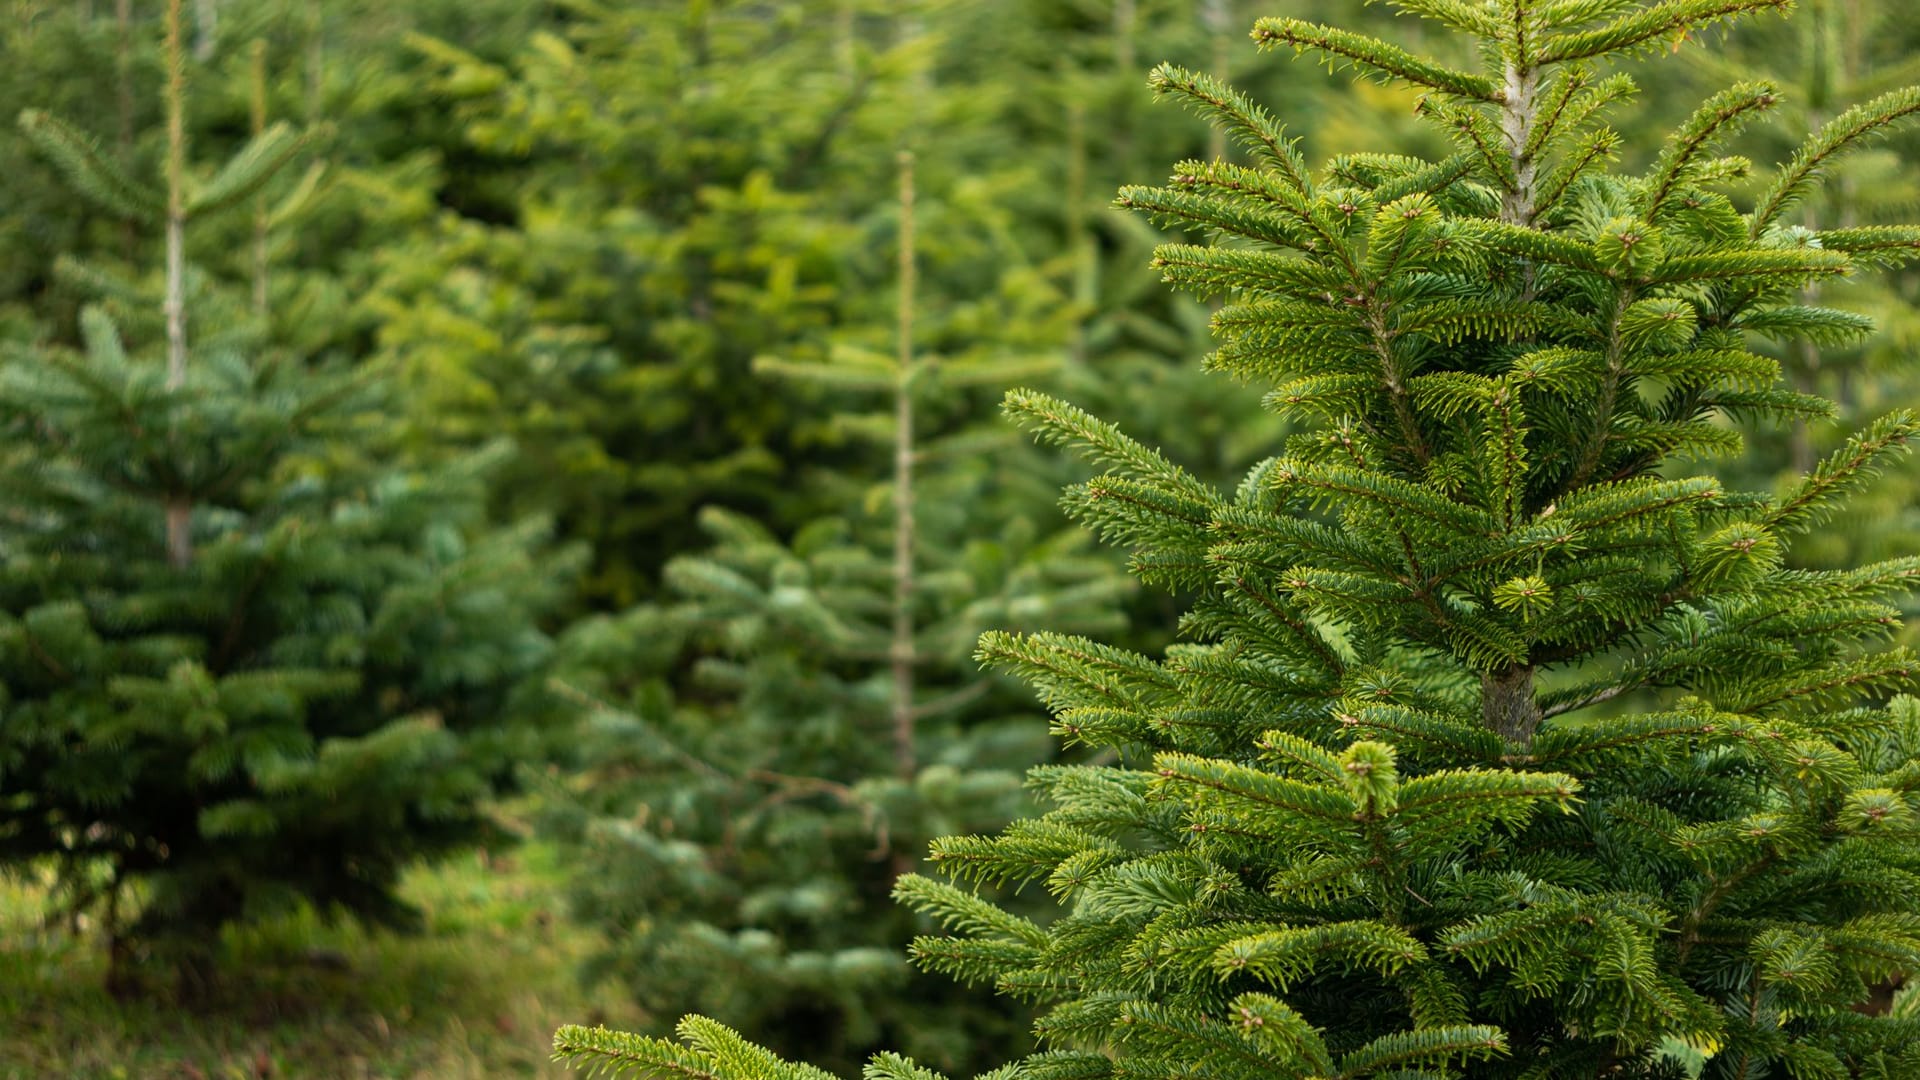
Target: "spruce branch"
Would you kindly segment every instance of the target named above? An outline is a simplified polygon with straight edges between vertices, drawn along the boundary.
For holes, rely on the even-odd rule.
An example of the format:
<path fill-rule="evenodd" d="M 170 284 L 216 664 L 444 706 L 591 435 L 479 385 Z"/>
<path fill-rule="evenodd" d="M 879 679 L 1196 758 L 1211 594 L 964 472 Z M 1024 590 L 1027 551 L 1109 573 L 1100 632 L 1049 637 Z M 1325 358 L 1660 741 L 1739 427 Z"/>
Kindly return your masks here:
<path fill-rule="evenodd" d="M 1576 64 L 1558 75 L 1548 86 L 1545 98 L 1538 103 L 1535 117 L 1526 141 L 1521 147 L 1521 153 L 1530 158 L 1536 158 L 1554 141 L 1563 121 L 1568 118 L 1571 104 L 1592 85 L 1593 77 L 1591 69 Z"/>
<path fill-rule="evenodd" d="M 1643 217 L 1656 222 L 1678 188 L 1687 183 L 1697 174 L 1701 157 L 1723 143 L 1756 115 L 1773 107 L 1779 100 L 1778 88 L 1767 82 L 1737 84 L 1710 97 L 1669 138 L 1652 171 Z"/>
<path fill-rule="evenodd" d="M 1680 255 L 1666 259 L 1642 281 L 1650 285 L 1664 285 L 1711 281 L 1731 281 L 1754 278 L 1807 280 L 1845 274 L 1853 265 L 1844 252 L 1797 248 L 1793 249 L 1751 249 L 1695 255 Z"/>
<path fill-rule="evenodd" d="M 1856 491 L 1881 470 L 1892 455 L 1908 452 L 1910 443 L 1920 435 L 1920 417 L 1903 409 L 1879 419 L 1849 439 L 1844 446 L 1824 460 L 1775 506 L 1762 517 L 1759 523 L 1771 531 L 1788 533 L 1803 532 L 1823 522 L 1839 506 L 1844 497 Z"/>
<path fill-rule="evenodd" d="M 1497 38 L 1504 32 L 1504 25 L 1488 7 L 1468 0 L 1390 0 L 1391 5 L 1413 15 L 1434 20 L 1463 33 L 1484 38 Z"/>
<path fill-rule="evenodd" d="M 1263 108 L 1244 95 L 1213 76 L 1162 63 L 1151 71 L 1148 83 L 1157 96 L 1177 97 L 1218 128 L 1232 135 L 1237 142 L 1252 151 L 1296 191 L 1309 198 L 1314 190 L 1306 162 L 1297 148 L 1298 139 L 1287 139 L 1283 127 Z"/>
<path fill-rule="evenodd" d="M 1332 63 L 1347 62 L 1367 74 L 1397 79 L 1448 94 L 1490 103 L 1500 101 L 1500 89 L 1488 78 L 1447 68 L 1376 38 L 1294 18 L 1270 17 L 1258 20 L 1251 35 L 1261 47 L 1292 46 L 1296 52 L 1313 51 L 1325 55 Z"/>
<path fill-rule="evenodd" d="M 1766 10 L 1785 11 L 1791 8 L 1793 0 L 1662 0 L 1595 29 L 1551 36 L 1542 43 L 1535 62 L 1542 65 L 1571 62 L 1607 55 L 1621 55 L 1639 50 L 1658 40 L 1702 29 L 1724 19 Z"/>
<path fill-rule="evenodd" d="M 1568 192 L 1578 180 L 1595 168 L 1614 160 L 1622 140 L 1616 132 L 1604 128 L 1585 135 L 1571 152 L 1563 155 L 1562 160 L 1539 184 L 1536 205 L 1539 212 L 1543 213 L 1560 208 Z"/>
<path fill-rule="evenodd" d="M 1433 120 L 1449 132 L 1455 144 L 1463 148 L 1462 152 L 1479 162 L 1501 190 L 1511 193 L 1516 183 L 1511 156 L 1505 150 L 1505 137 L 1494 120 L 1485 111 L 1443 99 L 1425 98 L 1417 106 L 1419 114 Z"/>
<path fill-rule="evenodd" d="M 1506 1055 L 1509 1051 L 1507 1037 L 1500 1029 L 1485 1025 L 1464 1025 L 1423 1029 L 1384 1036 L 1344 1055 L 1340 1062 L 1340 1077 L 1344 1080 L 1380 1073 L 1386 1070 L 1412 1069 L 1425 1066 L 1443 1069 L 1455 1058 L 1465 1061 Z"/>
<path fill-rule="evenodd" d="M 1818 234 L 1819 244 L 1824 249 L 1843 252 L 1852 256 L 1856 265 L 1894 268 L 1920 257 L 1920 226 L 1866 226 L 1823 231 Z"/>
<path fill-rule="evenodd" d="M 18 124 L 21 132 L 58 170 L 76 190 L 110 212 L 135 221 L 152 222 L 164 218 L 165 196 L 134 179 L 103 153 L 95 139 L 50 113 L 29 109 L 19 113 Z"/>
<path fill-rule="evenodd" d="M 1893 91 L 1842 113 L 1813 134 L 1782 169 L 1777 179 L 1759 198 L 1750 217 L 1749 235 L 1758 239 L 1786 211 L 1804 197 L 1829 164 L 1842 155 L 1888 133 L 1920 111 L 1920 87 L 1908 87 Z"/>
<path fill-rule="evenodd" d="M 588 1077 L 638 1076 L 658 1080 L 740 1080 L 717 1069 L 701 1055 L 671 1041 L 617 1031 L 601 1026 L 564 1025 L 555 1032 L 553 1061 L 583 1070 Z"/>
<path fill-rule="evenodd" d="M 185 213 L 189 219 L 220 212 L 254 197 L 285 169 L 305 156 L 327 133 L 325 128 L 297 132 L 285 122 L 277 122 L 267 127 L 251 140 L 202 187 L 186 200 Z"/>
<path fill-rule="evenodd" d="M 1007 392 L 1003 401 L 1003 412 L 1014 422 L 1034 433 L 1035 437 L 1050 444 L 1073 448 L 1087 461 L 1157 485 L 1196 501 L 1210 503 L 1217 500 L 1216 494 L 1181 467 L 1167 460 L 1159 451 L 1146 447 L 1122 433 L 1117 427 L 1059 399 L 1032 390 L 1018 389 Z"/>
<path fill-rule="evenodd" d="M 1211 967 L 1224 978 L 1245 971 L 1284 989 L 1327 965 L 1349 965 L 1388 976 L 1428 956 L 1425 946 L 1401 928 L 1373 920 L 1355 920 L 1318 926 L 1275 928 L 1234 938 L 1219 946 L 1212 956 Z"/>
<path fill-rule="evenodd" d="M 1377 202 L 1390 203 L 1409 195 L 1418 194 L 1432 195 L 1451 188 L 1470 173 L 1473 159 L 1470 155 L 1457 153 L 1440 162 L 1424 165 L 1397 178 L 1385 180 L 1375 187 L 1372 193 Z"/>
<path fill-rule="evenodd" d="M 895 881 L 892 893 L 893 899 L 937 920 L 945 928 L 975 935 L 994 934 L 1038 948 L 1044 947 L 1048 940 L 1046 930 L 1031 921 L 1012 914 L 976 895 L 916 874 L 905 874 Z"/>

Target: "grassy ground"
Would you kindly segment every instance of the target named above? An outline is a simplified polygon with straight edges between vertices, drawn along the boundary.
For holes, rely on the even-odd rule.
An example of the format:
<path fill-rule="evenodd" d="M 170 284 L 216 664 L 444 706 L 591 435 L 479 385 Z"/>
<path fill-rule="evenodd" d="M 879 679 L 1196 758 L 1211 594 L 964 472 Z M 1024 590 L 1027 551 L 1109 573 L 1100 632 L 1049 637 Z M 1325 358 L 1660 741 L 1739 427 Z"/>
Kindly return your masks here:
<path fill-rule="evenodd" d="M 558 878 L 551 850 L 532 844 L 489 862 L 472 855 L 410 874 L 405 891 L 427 913 L 427 931 L 413 938 L 324 925 L 309 916 L 229 935 L 223 987 L 208 1008 L 188 1015 L 157 1002 L 119 1004 L 101 990 L 104 957 L 97 940 L 41 930 L 41 895 L 30 883 L 0 881 L 0 1078 L 73 1078 L 77 1080 L 259 1080 L 263 1078 L 556 1078 L 571 1075 L 547 1061 L 552 1029 L 564 1022 L 632 1023 L 638 1019 L 612 995 L 585 992 L 574 980 L 574 967 L 592 941 L 558 915 Z"/>

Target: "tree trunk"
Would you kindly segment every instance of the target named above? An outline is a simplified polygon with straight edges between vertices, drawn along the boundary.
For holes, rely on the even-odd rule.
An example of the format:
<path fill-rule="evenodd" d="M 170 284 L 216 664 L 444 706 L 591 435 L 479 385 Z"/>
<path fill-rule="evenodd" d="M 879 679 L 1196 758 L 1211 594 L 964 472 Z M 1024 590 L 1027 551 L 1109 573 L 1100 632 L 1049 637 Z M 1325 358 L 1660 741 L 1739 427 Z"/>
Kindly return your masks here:
<path fill-rule="evenodd" d="M 168 0 L 167 19 L 165 104 L 167 116 L 167 207 L 165 231 L 165 294 L 163 304 L 167 343 L 166 390 L 179 391 L 185 386 L 188 360 L 185 315 L 185 268 L 184 264 L 186 136 L 184 112 L 185 74 L 181 28 L 182 19 L 181 0 Z M 192 558 L 191 503 L 184 495 L 170 495 L 165 504 L 166 546 L 169 563 L 176 568 L 186 567 Z"/>
<path fill-rule="evenodd" d="M 914 552 L 915 532 L 913 472 L 915 461 L 913 395 L 914 355 L 912 339 L 915 288 L 914 183 L 912 153 L 903 151 L 899 156 L 900 180 L 899 294 L 897 320 L 897 377 L 895 393 L 894 476 L 893 612 L 890 654 L 892 683 L 891 724 L 896 773 L 902 781 L 911 782 L 917 771 L 915 692 L 914 668 L 917 661 L 913 603 L 916 586 Z M 896 851 L 891 867 L 894 879 L 911 870 L 915 861 L 913 853 Z"/>
<path fill-rule="evenodd" d="M 1482 674 L 1483 716 L 1486 726 L 1510 742 L 1522 747 L 1530 747 L 1534 735 L 1542 719 L 1541 711 L 1535 699 L 1533 677 L 1536 669 L 1530 665 L 1512 665 L 1503 669 Z"/>

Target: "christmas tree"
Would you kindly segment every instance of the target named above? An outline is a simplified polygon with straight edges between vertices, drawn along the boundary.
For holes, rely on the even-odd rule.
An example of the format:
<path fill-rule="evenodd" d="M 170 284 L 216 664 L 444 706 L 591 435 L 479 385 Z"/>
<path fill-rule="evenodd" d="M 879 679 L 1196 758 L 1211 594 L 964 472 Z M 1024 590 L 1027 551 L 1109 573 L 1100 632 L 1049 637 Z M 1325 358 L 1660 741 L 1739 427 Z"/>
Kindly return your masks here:
<path fill-rule="evenodd" d="M 951 135 L 940 156 L 956 158 L 981 135 L 962 110 L 976 104 L 926 85 L 935 40 L 895 5 L 786 0 L 763 9 L 695 0 L 652 0 L 584 9 L 499 63 L 441 41 L 418 41 L 437 63 L 436 91 L 453 101 L 469 156 L 514 180 L 492 204 L 443 211 L 422 243 L 392 253 L 368 304 L 379 318 L 382 350 L 400 360 L 414 389 L 414 421 L 435 443 L 484 441 L 504 429 L 530 448 L 513 504 L 555 514 L 563 530 L 593 543 L 596 564 L 582 592 L 592 607 L 620 610 L 651 594 L 665 560 L 701 544 L 697 509 L 717 503 L 792 528 L 821 512 L 804 472 L 851 462 L 844 443 L 820 436 L 811 391 L 752 378 L 755 357 L 819 346 L 830 330 L 862 316 L 856 286 L 887 261 L 870 244 L 876 209 L 889 205 L 893 148 L 912 125 L 937 126 Z"/>
<path fill-rule="evenodd" d="M 87 135 L 48 113 L 24 113 L 21 128 L 80 192 L 115 215 L 158 228 L 165 257 L 159 274 L 133 279 L 94 274 L 103 296 L 80 315 L 81 351 L 50 343 L 9 355 L 0 371 L 0 413 L 12 437 L 0 468 L 8 509 L 0 518 L 0 679 L 6 688 L 0 750 L 0 854 L 9 867 L 54 865 L 65 905 L 102 914 L 116 989 L 136 989 L 144 955 L 171 963 L 185 996 L 205 991 L 222 926 L 294 903 L 396 923 L 410 914 L 393 891 L 400 871 L 415 858 L 455 849 L 493 833 L 480 804 L 539 743 L 511 708 L 516 684 L 544 661 L 550 644 L 536 626 L 576 559 L 546 547 L 542 523 L 486 529 L 487 489 L 509 450 L 502 445 L 435 472 L 408 472 L 377 460 L 387 399 L 377 369 L 316 361 L 278 345 L 264 310 L 265 262 L 236 290 L 188 261 L 189 240 L 200 222 L 231 212 L 250 218 L 261 251 L 270 250 L 276 177 L 318 137 L 260 117 L 256 136 L 218 170 L 198 170 L 189 156 L 181 0 L 166 11 L 164 178 L 156 185 L 125 169 Z"/>
<path fill-rule="evenodd" d="M 970 653 L 985 628 L 1063 626 L 1113 633 L 1129 581 L 1058 519 L 1047 469 L 1003 430 L 982 430 L 978 390 L 1044 374 L 1062 361 L 1007 348 L 1017 312 L 1003 311 L 998 335 L 970 300 L 944 292 L 938 266 L 928 267 L 933 289 L 916 289 L 924 259 L 976 223 L 940 199 L 916 200 L 910 159 L 903 162 L 895 232 L 898 272 L 888 320 L 844 330 L 824 358 L 764 358 L 762 376 L 829 387 L 851 410 L 835 414 L 840 427 L 878 449 L 875 472 L 839 476 L 840 511 L 803 527 L 788 541 L 741 515 L 713 507 L 702 518 L 714 544 L 667 564 L 668 601 L 585 622 L 564 639 L 557 692 L 588 705 L 587 770 L 554 798 L 554 824 L 576 863 L 575 913 L 601 928 L 609 943 L 589 975 L 618 977 L 648 1011 L 668 1019 L 695 1008 L 753 1027 L 786 1052 L 853 1066 L 876 1046 L 906 1045 L 924 1059 L 960 1068 L 996 1064 L 1023 1043 L 1020 1011 L 909 976 L 904 949 L 917 924 L 906 912 L 875 918 L 895 880 L 916 867 L 929 839 L 951 831 L 996 829 L 1031 808 L 1020 775 L 1050 748 L 1018 685 L 979 670 Z M 916 216 L 932 218 L 927 255 L 916 257 Z"/>
<path fill-rule="evenodd" d="M 1639 175 L 1611 167 L 1621 140 L 1604 119 L 1634 88 L 1608 61 L 1665 47 L 1732 16 L 1786 8 L 1786 0 L 1395 0 L 1396 9 L 1447 26 L 1460 46 L 1435 59 L 1368 35 L 1283 17 L 1260 20 L 1254 39 L 1422 89 L 1421 111 L 1454 141 L 1442 160 L 1349 151 L 1315 171 L 1270 114 L 1221 81 L 1163 66 L 1154 88 L 1205 112 L 1256 160 L 1182 162 L 1167 187 L 1124 189 L 1122 206 L 1218 231 L 1222 244 L 1163 247 L 1156 260 L 1170 282 L 1232 299 L 1216 316 L 1212 368 L 1269 384 L 1268 403 L 1309 426 L 1228 493 L 1206 485 L 1110 425 L 1040 393 L 1010 395 L 1013 417 L 1109 469 L 1067 495 L 1080 520 L 1131 551 L 1139 577 L 1195 594 L 1182 642 L 1157 660 L 1069 634 L 986 635 L 979 655 L 1035 684 L 1067 739 L 1106 747 L 1121 764 L 1046 766 L 1033 774 L 1055 808 L 1000 832 L 936 841 L 932 857 L 959 885 L 909 875 L 895 894 L 958 932 L 915 942 L 920 965 L 1043 1006 L 1036 1030 L 1048 1045 L 1005 1076 L 1668 1077 L 1695 1065 L 1711 1077 L 1908 1077 L 1920 1069 L 1920 1021 L 1858 1012 L 1879 985 L 1920 970 L 1920 712 L 1911 653 L 1883 647 L 1920 564 L 1908 558 L 1831 571 L 1786 569 L 1783 553 L 1902 453 L 1920 422 L 1905 412 L 1874 420 L 1783 492 L 1731 491 L 1713 476 L 1667 476 L 1671 462 L 1739 450 L 1731 420 L 1822 418 L 1828 401 L 1781 385 L 1779 362 L 1748 347 L 1749 334 L 1835 341 L 1865 332 L 1860 316 L 1805 301 L 1808 286 L 1903 263 L 1920 249 L 1920 227 L 1794 221 L 1830 165 L 1920 109 L 1920 91 L 1898 89 L 1834 115 L 1738 206 L 1722 189 L 1752 167 L 1721 148 L 1782 96 L 1762 81 L 1715 93 L 1680 125 Z M 570 1027 L 556 1037 L 563 1058 L 655 1076 L 813 1077 L 711 1021 L 694 1018 L 676 1042 Z M 960 887 L 974 882 L 1042 883 L 1065 911 L 1044 925 Z M 925 1068 L 882 1054 L 868 1075 L 924 1079 Z"/>

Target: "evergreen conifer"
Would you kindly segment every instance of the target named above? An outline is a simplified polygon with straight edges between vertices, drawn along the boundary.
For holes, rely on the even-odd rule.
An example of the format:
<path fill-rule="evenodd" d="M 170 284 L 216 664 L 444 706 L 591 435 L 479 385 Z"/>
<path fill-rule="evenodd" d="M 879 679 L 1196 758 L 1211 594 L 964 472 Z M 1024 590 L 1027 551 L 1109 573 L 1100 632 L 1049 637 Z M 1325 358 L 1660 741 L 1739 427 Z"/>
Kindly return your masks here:
<path fill-rule="evenodd" d="M 1722 190 L 1751 166 L 1722 152 L 1728 137 L 1781 101 L 1772 84 L 1746 81 L 1713 95 L 1673 132 L 1644 173 L 1609 167 L 1621 139 L 1603 120 L 1634 88 L 1608 61 L 1668 47 L 1728 17 L 1787 8 L 1789 0 L 1393 0 L 1477 45 L 1477 65 L 1434 59 L 1368 35 L 1285 17 L 1260 20 L 1254 39 L 1423 89 L 1422 109 L 1455 143 L 1443 160 L 1345 152 L 1315 171 L 1267 111 L 1216 79 L 1162 66 L 1154 87 L 1209 114 L 1255 162 L 1182 162 L 1167 187 L 1124 189 L 1122 206 L 1218 231 L 1225 243 L 1163 247 L 1156 261 L 1172 283 L 1232 299 L 1218 314 L 1212 368 L 1270 383 L 1269 404 L 1311 426 L 1229 492 L 1213 489 L 1109 425 L 1040 393 L 1011 394 L 1008 411 L 1046 440 L 1074 446 L 1110 471 L 1069 491 L 1070 510 L 1133 554 L 1141 578 L 1196 594 L 1183 642 L 1157 660 L 1066 633 L 985 636 L 979 655 L 1035 684 L 1067 739 L 1107 747 L 1122 763 L 1041 767 L 1032 776 L 1055 808 L 1000 832 L 937 840 L 932 857 L 959 885 L 902 877 L 895 894 L 957 931 L 915 942 L 920 965 L 1041 1004 L 1044 1050 L 998 1075 L 1029 1077 L 1671 1077 L 1908 1077 L 1920 1072 L 1920 1020 L 1856 1012 L 1876 984 L 1920 970 L 1920 715 L 1911 653 L 1884 645 L 1920 560 L 1815 572 L 1782 567 L 1783 553 L 1904 451 L 1920 426 L 1907 412 L 1873 421 L 1783 492 L 1750 492 L 1664 471 L 1681 458 L 1739 450 L 1729 419 L 1824 417 L 1830 403 L 1780 384 L 1780 363 L 1751 349 L 1749 334 L 1841 341 L 1865 332 L 1858 315 L 1805 302 L 1808 285 L 1902 264 L 1920 250 L 1920 227 L 1793 220 L 1832 163 L 1920 110 L 1920 90 L 1895 90 L 1834 115 L 1739 207 Z M 691 1018 L 678 1042 L 569 1027 L 556 1037 L 563 1058 L 657 1077 L 815 1078 L 708 1019 Z M 962 887 L 977 882 L 1043 883 L 1066 910 L 1043 925 Z M 905 1058 L 878 1055 L 869 1076 L 921 1080 L 931 1074 Z"/>
<path fill-rule="evenodd" d="M 934 39 L 909 32 L 916 20 L 887 3 L 787 0 L 759 8 L 688 0 L 591 7 L 497 63 L 444 41 L 418 41 L 437 63 L 436 91 L 453 101 L 470 157 L 521 164 L 512 188 L 485 210 L 453 206 L 411 250 L 394 252 L 373 297 L 384 350 L 402 361 L 415 388 L 413 420 L 436 444 L 512 432 L 531 450 L 513 504 L 556 514 L 563 530 L 593 543 L 596 563 L 583 591 L 595 608 L 622 609 L 649 595 L 666 559 L 699 545 L 698 507 L 719 504 L 792 528 L 821 511 L 806 472 L 848 463 L 845 443 L 821 432 L 805 388 L 777 387 L 751 376 L 755 357 L 818 346 L 831 329 L 864 318 L 864 299 L 852 286 L 885 265 L 870 235 L 890 203 L 891 147 L 917 122 L 948 132 L 941 158 L 958 158 L 979 131 L 960 112 L 975 105 L 927 84 Z"/>
<path fill-rule="evenodd" d="M 10 439 L 0 465 L 6 508 L 0 522 L 0 858 L 9 869 L 53 864 L 64 904 L 103 914 L 117 990 L 140 982 L 134 961 L 149 951 L 172 963 L 185 995 L 204 991 L 222 926 L 293 902 L 398 923 L 409 915 L 393 889 L 407 863 L 492 834 L 480 804 L 539 743 L 510 710 L 516 683 L 544 661 L 550 644 L 537 627 L 571 558 L 546 547 L 542 522 L 485 529 L 486 496 L 505 446 L 427 474 L 379 461 L 381 417 L 389 407 L 377 369 L 316 362 L 273 341 L 263 307 L 264 262 L 254 262 L 255 282 L 234 290 L 187 260 L 188 234 L 203 221 L 228 212 L 248 217 L 262 246 L 273 223 L 270 187 L 316 136 L 260 117 L 254 139 L 216 171 L 196 170 L 189 156 L 181 0 L 170 0 L 166 12 L 164 178 L 156 185 L 127 170 L 87 134 L 42 111 L 23 114 L 22 129 L 85 197 L 163 234 L 164 269 L 143 279 L 91 274 L 102 295 L 80 315 L 81 351 L 47 343 L 8 354 L 0 371 L 0 412 Z"/>
<path fill-rule="evenodd" d="M 848 433 L 879 448 L 879 478 L 839 477 L 836 510 L 784 540 L 757 522 L 715 507 L 702 516 L 714 544 L 668 563 L 666 600 L 581 624 L 563 640 L 559 693 L 584 700 L 594 714 L 583 747 L 590 765 L 552 815 L 576 868 L 575 912 L 603 930 L 609 945 L 589 973 L 619 977 L 648 1011 L 669 1019 L 695 1008 L 756 1029 L 785 1052 L 852 1067 L 876 1046 L 904 1045 L 925 1060 L 963 1069 L 998 1064 L 1024 1043 L 1020 1010 L 908 977 L 904 948 L 917 924 L 907 912 L 875 917 L 894 881 L 916 867 L 929 839 L 947 832 L 997 829 L 1030 808 L 1019 777 L 1050 749 L 1017 684 L 980 671 L 970 654 L 980 632 L 993 627 L 1075 626 L 1087 632 L 1116 632 L 1128 579 L 1059 519 L 1048 474 L 1032 450 L 979 423 L 990 407 L 966 407 L 981 385 L 1002 387 L 1059 366 L 1060 357 L 1010 351 L 961 299 L 916 289 L 915 192 L 906 158 L 899 203 L 897 303 L 889 320 L 843 330 L 824 359 L 764 358 L 762 376 L 826 387 L 855 410 L 835 417 Z M 935 250 L 969 220 L 931 199 Z"/>

